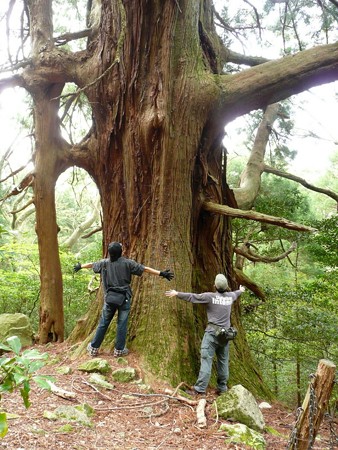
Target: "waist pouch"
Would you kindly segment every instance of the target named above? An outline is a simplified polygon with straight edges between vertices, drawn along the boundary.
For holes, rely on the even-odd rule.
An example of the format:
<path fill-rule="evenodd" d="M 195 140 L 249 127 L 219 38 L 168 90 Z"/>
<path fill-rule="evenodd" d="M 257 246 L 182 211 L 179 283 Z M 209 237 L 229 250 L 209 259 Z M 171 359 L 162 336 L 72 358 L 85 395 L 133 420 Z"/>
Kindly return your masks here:
<path fill-rule="evenodd" d="M 107 290 L 105 297 L 105 302 L 110 305 L 116 305 L 121 306 L 124 302 L 126 300 L 127 294 L 127 289 L 123 288 L 115 287 L 109 287 Z"/>
<path fill-rule="evenodd" d="M 234 340 L 237 335 L 237 329 L 233 327 L 229 327 L 228 329 L 225 328 L 209 322 L 208 325 L 209 325 L 213 328 L 215 332 L 215 336 L 217 337 L 219 343 L 221 344 L 225 344 L 229 341 Z"/>

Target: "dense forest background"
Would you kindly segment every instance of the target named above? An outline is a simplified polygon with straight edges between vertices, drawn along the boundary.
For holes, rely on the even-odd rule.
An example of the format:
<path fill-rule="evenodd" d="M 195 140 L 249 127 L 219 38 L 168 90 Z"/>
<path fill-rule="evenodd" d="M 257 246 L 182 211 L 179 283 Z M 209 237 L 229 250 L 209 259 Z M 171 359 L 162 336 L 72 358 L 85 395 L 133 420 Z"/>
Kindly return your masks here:
<path fill-rule="evenodd" d="M 319 359 L 326 358 L 338 362 L 337 313 L 338 283 L 337 258 L 338 234 L 337 201 L 333 193 L 338 191 L 338 151 L 332 151 L 330 168 L 318 177 L 313 177 L 310 188 L 303 178 L 279 177 L 274 173 L 263 173 L 259 193 L 254 203 L 255 211 L 272 216 L 280 217 L 318 229 L 313 233 L 302 233 L 247 220 L 232 219 L 232 246 L 238 250 L 233 259 L 234 266 L 244 270 L 250 287 L 242 297 L 240 308 L 249 346 L 261 369 L 265 381 L 277 398 L 291 405 L 299 404 L 307 386 L 309 374 L 314 372 Z M 1 201 L 0 224 L 0 313 L 21 312 L 29 316 L 36 331 L 39 325 L 40 271 L 32 193 L 29 187 L 12 195 L 25 173 L 29 173 L 33 149 L 32 136 L 33 119 L 31 115 L 21 114 L 19 105 L 10 124 L 16 129 L 14 138 L 10 129 L 11 142 L 1 146 L 0 158 L 0 197 Z M 74 277 L 72 269 L 76 261 L 93 261 L 102 257 L 102 218 L 97 188 L 88 174 L 77 168 L 71 168 L 61 175 L 56 186 L 57 221 L 59 228 L 58 237 L 63 278 L 63 293 L 66 338 L 70 335 L 79 319 L 86 314 L 92 302 L 95 302 L 100 280 L 87 270 Z M 274 124 L 266 144 L 266 162 L 287 174 L 298 151 L 292 139 L 296 125 L 295 114 L 301 114 L 302 105 L 291 100 L 281 103 L 282 112 Z M 264 117 L 264 111 L 257 111 L 245 116 L 246 123 L 228 135 L 246 136 L 240 148 L 235 148 L 240 156 L 225 152 L 227 160 L 226 181 L 234 190 L 240 186 L 240 180 L 255 145 L 255 136 Z M 84 96 L 79 96 L 76 107 L 65 99 L 62 110 L 64 127 L 63 132 L 70 142 L 76 142 L 79 136 L 83 136 L 90 120 L 90 110 Z M 243 30 L 247 38 L 255 39 L 255 50 L 267 45 L 271 35 L 280 37 L 281 47 L 287 53 L 302 45 L 298 34 L 277 31 L 276 21 L 265 34 L 266 40 L 259 39 L 260 27 L 252 27 L 256 37 Z M 233 28 L 249 17 L 254 18 L 254 10 L 248 6 L 237 11 L 232 18 Z M 316 146 L 308 150 L 320 152 L 321 144 L 332 136 L 315 136 L 307 129 L 307 133 Z M 32 108 L 31 101 L 23 95 L 22 91 L 14 90 L 15 95 L 28 109 Z M 243 46 L 243 39 L 236 32 L 224 39 Z M 56 16 L 57 29 L 62 34 L 64 13 L 62 17 Z M 231 13 L 223 9 L 221 25 L 228 22 Z M 305 26 L 311 17 L 310 13 L 301 17 Z M 333 26 L 327 19 L 324 31 Z M 79 19 L 80 9 L 76 10 L 74 21 Z M 237 69 L 234 64 L 231 69 L 234 73 Z"/>

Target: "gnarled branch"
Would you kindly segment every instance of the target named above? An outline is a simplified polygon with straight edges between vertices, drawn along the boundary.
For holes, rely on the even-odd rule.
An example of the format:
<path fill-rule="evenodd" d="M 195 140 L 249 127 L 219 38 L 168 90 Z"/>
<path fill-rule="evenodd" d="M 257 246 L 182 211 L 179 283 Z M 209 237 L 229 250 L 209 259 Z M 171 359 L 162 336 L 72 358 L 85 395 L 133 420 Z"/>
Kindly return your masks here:
<path fill-rule="evenodd" d="M 296 182 L 302 185 L 308 189 L 328 196 L 337 202 L 338 202 L 338 194 L 330 190 L 318 187 L 313 185 L 309 183 L 304 179 L 297 176 L 274 168 L 267 165 L 265 165 L 263 169 L 264 172 L 273 174 L 283 178 L 287 178 L 288 179 Z"/>
<path fill-rule="evenodd" d="M 253 262 L 257 262 L 270 263 L 277 262 L 285 258 L 296 249 L 297 245 L 296 242 L 293 242 L 290 248 L 282 254 L 279 255 L 274 257 L 262 256 L 264 255 L 259 255 L 251 251 L 250 248 L 251 247 L 249 243 L 243 245 L 243 246 L 234 248 L 234 252 L 244 257 Z"/>

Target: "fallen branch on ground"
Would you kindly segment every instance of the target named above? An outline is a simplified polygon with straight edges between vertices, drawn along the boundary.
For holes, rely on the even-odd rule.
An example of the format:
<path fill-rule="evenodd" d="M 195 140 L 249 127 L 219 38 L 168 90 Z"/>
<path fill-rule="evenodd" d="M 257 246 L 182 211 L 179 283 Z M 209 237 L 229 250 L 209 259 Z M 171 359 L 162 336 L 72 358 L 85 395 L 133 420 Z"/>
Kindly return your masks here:
<path fill-rule="evenodd" d="M 206 403 L 206 399 L 201 399 L 198 403 L 196 410 L 197 419 L 197 423 L 199 428 L 204 428 L 207 426 L 207 422 L 204 410 L 205 410 Z"/>

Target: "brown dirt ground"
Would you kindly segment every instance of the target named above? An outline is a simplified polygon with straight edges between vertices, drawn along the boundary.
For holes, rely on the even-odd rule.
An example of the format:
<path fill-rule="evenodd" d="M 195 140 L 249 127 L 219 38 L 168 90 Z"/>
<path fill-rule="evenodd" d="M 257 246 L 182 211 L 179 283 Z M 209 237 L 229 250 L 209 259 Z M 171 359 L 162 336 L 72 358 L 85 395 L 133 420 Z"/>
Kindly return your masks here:
<path fill-rule="evenodd" d="M 65 343 L 51 346 L 36 346 L 40 352 L 49 352 L 51 359 L 58 358 L 58 362 L 44 367 L 39 372 L 53 376 L 58 387 L 76 393 L 76 399 L 68 400 L 41 389 L 32 383 L 30 397 L 32 404 L 26 411 L 19 393 L 2 395 L 1 408 L 7 412 L 17 414 L 19 418 L 9 420 L 9 433 L 0 442 L 0 449 L 13 450 L 50 450 L 54 448 L 72 450 L 159 450 L 196 450 L 237 449 L 244 450 L 250 448 L 240 444 L 226 444 L 226 433 L 218 431 L 220 425 L 227 422 L 218 417 L 215 407 L 216 392 L 212 389 L 208 390 L 206 409 L 207 427 L 203 429 L 197 428 L 196 405 L 192 406 L 178 400 L 165 398 L 160 395 L 148 395 L 135 384 L 127 383 L 113 383 L 116 388 L 112 391 L 98 389 L 88 382 L 89 374 L 76 370 L 80 363 L 91 358 L 88 356 L 75 360 L 70 359 L 70 349 Z M 290 432 L 294 427 L 295 413 L 276 403 L 271 408 L 262 410 L 266 425 L 272 427 L 280 433 L 280 435 L 264 434 L 268 450 L 286 449 Z M 71 432 L 63 432 L 59 429 L 64 424 L 59 421 L 52 421 L 43 417 L 44 410 L 53 411 L 57 407 L 63 405 L 77 405 L 87 403 L 95 409 L 91 427 L 74 424 Z M 324 420 L 319 431 L 320 439 L 316 440 L 312 450 L 333 449 L 329 424 Z M 137 368 L 139 378 L 143 378 L 136 355 L 131 353 L 126 357 L 129 366 Z M 152 384 L 153 394 L 164 394 L 169 385 L 158 383 Z M 115 358 L 103 351 L 99 357 L 106 358 L 113 368 L 121 367 Z M 71 375 L 59 375 L 56 370 L 59 366 L 69 366 L 73 369 Z"/>

